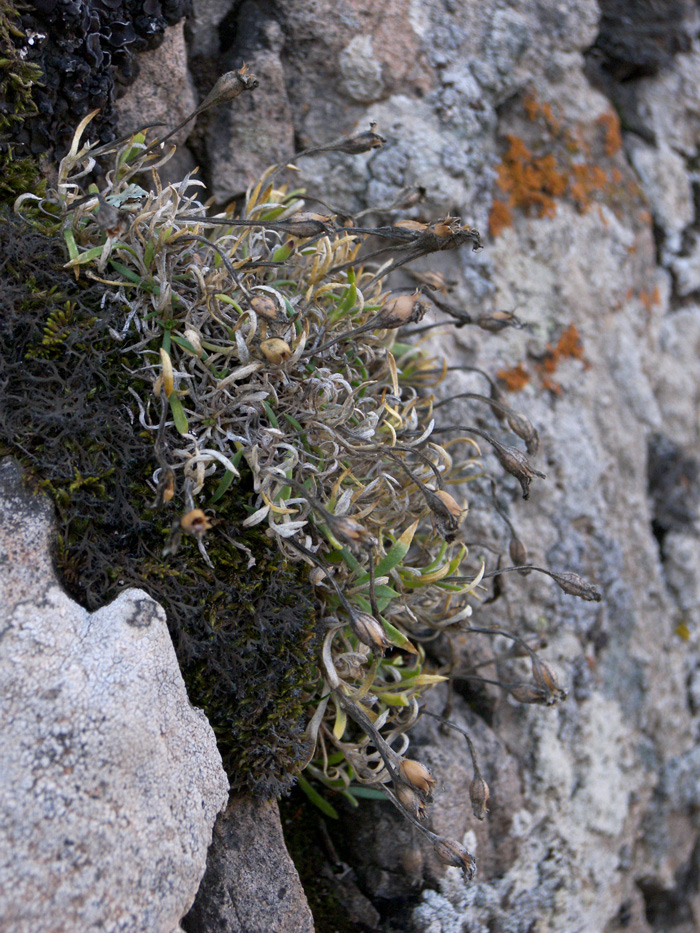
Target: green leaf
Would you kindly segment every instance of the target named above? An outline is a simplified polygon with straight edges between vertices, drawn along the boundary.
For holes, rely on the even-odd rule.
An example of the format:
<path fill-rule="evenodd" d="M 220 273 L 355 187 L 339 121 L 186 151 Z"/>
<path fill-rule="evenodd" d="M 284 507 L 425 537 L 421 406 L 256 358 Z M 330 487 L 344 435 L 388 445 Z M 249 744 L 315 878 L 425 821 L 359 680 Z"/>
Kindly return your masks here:
<path fill-rule="evenodd" d="M 385 576 L 404 559 L 410 547 L 414 535 L 417 529 L 419 523 L 417 521 L 406 529 L 375 567 L 375 577 Z M 357 578 L 357 583 L 362 583 L 369 580 L 369 574 L 363 574 Z"/>
<path fill-rule="evenodd" d="M 351 283 L 345 291 L 336 309 L 337 313 L 347 313 L 355 304 L 357 300 L 357 290 L 355 284 Z"/>
<path fill-rule="evenodd" d="M 76 266 L 86 264 L 99 258 L 103 251 L 103 246 L 97 246 L 78 254 L 75 258 L 71 259 L 66 265 L 67 268 L 72 268 Z"/>
<path fill-rule="evenodd" d="M 126 279 L 136 284 L 144 284 L 142 277 L 133 270 L 114 259 L 110 259 L 110 265 Z"/>
<path fill-rule="evenodd" d="M 178 432 L 183 435 L 187 433 L 189 429 L 188 421 L 181 402 L 178 396 L 173 392 L 168 399 L 174 419 L 175 426 Z"/>
<path fill-rule="evenodd" d="M 301 789 L 312 803 L 320 809 L 324 814 L 333 819 L 338 819 L 339 817 L 337 812 L 332 805 L 321 796 L 301 774 L 298 777 L 298 782 Z"/>
<path fill-rule="evenodd" d="M 404 694 L 377 693 L 377 695 L 380 700 L 388 706 L 395 707 L 406 707 L 410 705 L 409 701 Z"/>
<path fill-rule="evenodd" d="M 176 334 L 172 334 L 171 337 L 172 341 L 179 346 L 197 356 L 199 356 L 199 354 L 195 348 L 187 339 Z M 202 351 L 201 359 L 208 359 L 208 354 L 204 351 Z"/>
<path fill-rule="evenodd" d="M 269 403 L 265 400 L 263 400 L 263 406 L 269 421 L 272 427 L 277 429 L 279 426 L 277 418 L 272 408 Z"/>
<path fill-rule="evenodd" d="M 353 786 L 347 790 L 355 797 L 360 798 L 380 800 L 386 801 L 387 799 L 386 795 L 381 791 L 371 787 L 357 786 Z"/>
<path fill-rule="evenodd" d="M 293 249 L 293 245 L 286 243 L 276 249 L 272 255 L 272 261 L 277 262 L 282 262 L 288 259 Z"/>
<path fill-rule="evenodd" d="M 209 501 L 207 506 L 210 506 L 217 502 L 226 492 L 235 478 L 235 474 L 229 470 L 226 470 L 225 474 L 217 486 L 215 491 Z M 232 461 L 235 467 L 237 465 L 236 458 L 240 458 L 241 451 L 238 451 Z"/>
<path fill-rule="evenodd" d="M 64 239 L 69 253 L 70 261 L 73 261 L 79 257 L 79 253 L 72 229 L 65 229 L 63 232 Z"/>

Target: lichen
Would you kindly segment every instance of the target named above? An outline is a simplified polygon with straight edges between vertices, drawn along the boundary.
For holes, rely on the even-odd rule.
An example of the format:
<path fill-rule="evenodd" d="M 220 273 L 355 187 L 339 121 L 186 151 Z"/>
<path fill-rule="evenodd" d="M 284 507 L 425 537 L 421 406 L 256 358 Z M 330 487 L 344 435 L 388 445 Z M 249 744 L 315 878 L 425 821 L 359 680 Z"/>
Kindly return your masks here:
<path fill-rule="evenodd" d="M 518 210 L 528 216 L 553 217 L 561 200 L 570 203 L 582 214 L 595 204 L 606 205 L 616 213 L 642 199 L 640 188 L 631 177 L 625 177 L 617 160 L 622 144 L 619 119 L 615 111 L 608 111 L 589 123 L 568 124 L 556 115 L 550 102 L 540 102 L 534 94 L 528 94 L 522 100 L 529 142 L 514 134 L 506 134 L 507 145 L 497 168 L 496 184 L 497 190 L 490 209 L 489 229 L 494 238 L 511 226 Z"/>

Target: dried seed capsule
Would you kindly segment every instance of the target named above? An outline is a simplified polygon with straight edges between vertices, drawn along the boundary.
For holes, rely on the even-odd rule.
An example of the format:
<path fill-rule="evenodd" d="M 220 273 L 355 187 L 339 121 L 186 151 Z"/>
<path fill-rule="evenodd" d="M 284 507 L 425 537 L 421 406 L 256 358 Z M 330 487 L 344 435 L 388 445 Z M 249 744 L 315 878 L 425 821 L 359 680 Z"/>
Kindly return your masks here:
<path fill-rule="evenodd" d="M 261 342 L 260 348 L 267 360 L 275 365 L 279 365 L 290 358 L 292 352 L 290 347 L 287 342 L 279 338 L 270 338 Z"/>
<path fill-rule="evenodd" d="M 250 308 L 259 316 L 270 322 L 276 322 L 283 319 L 277 302 L 270 295 L 258 295 L 250 300 Z"/>
<path fill-rule="evenodd" d="M 162 496 L 162 500 L 165 504 L 173 499 L 175 492 L 175 476 L 174 471 L 169 467 L 164 473 L 162 479 L 162 493 L 161 491 L 159 482 L 159 492 Z"/>
<path fill-rule="evenodd" d="M 418 820 L 422 820 L 426 814 L 426 806 L 419 793 L 412 788 L 404 784 L 399 784 L 395 789 L 396 797 L 404 808 L 413 816 Z"/>
<path fill-rule="evenodd" d="M 528 419 L 520 413 L 510 410 L 507 416 L 507 422 L 513 432 L 525 442 L 527 451 L 531 455 L 535 455 L 539 447 L 539 436 L 537 431 Z"/>
<path fill-rule="evenodd" d="M 525 704 L 551 705 L 553 701 L 549 691 L 535 684 L 524 682 L 508 685 L 506 686 L 510 694 L 516 701 Z"/>
<path fill-rule="evenodd" d="M 520 567 L 528 563 L 528 555 L 526 546 L 519 538 L 513 537 L 510 542 L 509 549 L 510 556 L 512 561 L 515 566 Z M 524 576 L 531 573 L 531 569 L 521 569 L 517 572 Z"/>
<path fill-rule="evenodd" d="M 249 73 L 247 65 L 243 65 L 240 69 L 228 72 L 221 76 L 203 102 L 197 109 L 200 113 L 209 108 L 234 99 L 245 91 L 256 89 L 259 85 L 259 81 L 255 75 Z"/>
<path fill-rule="evenodd" d="M 438 783 L 432 776 L 430 772 L 423 764 L 411 759 L 405 759 L 401 762 L 400 769 L 401 775 L 407 782 L 428 796 L 431 792 L 433 787 Z"/>
<path fill-rule="evenodd" d="M 434 850 L 439 860 L 445 865 L 462 869 L 466 877 L 467 881 L 471 881 L 476 873 L 476 861 L 466 848 L 456 841 L 442 836 L 434 845 Z"/>
<path fill-rule="evenodd" d="M 533 678 L 538 687 L 548 691 L 551 696 L 555 699 L 565 699 L 567 695 L 566 691 L 560 687 L 557 676 L 552 667 L 545 661 L 540 658 L 537 654 L 532 654 L 531 659 Z"/>
<path fill-rule="evenodd" d="M 435 491 L 434 495 L 443 503 L 449 515 L 458 520 L 460 520 L 466 511 L 457 502 L 447 491 L 439 489 Z"/>
<path fill-rule="evenodd" d="M 585 600 L 599 602 L 602 600 L 602 595 L 599 589 L 595 586 L 589 583 L 577 574 L 573 572 L 566 572 L 558 573 L 550 572 L 551 576 L 564 592 L 570 595 L 573 595 Z"/>
<path fill-rule="evenodd" d="M 386 138 L 375 132 L 376 122 L 370 122 L 370 131 L 366 131 L 346 139 L 326 148 L 329 150 L 343 152 L 349 154 L 360 154 L 382 146 L 386 142 Z"/>
<path fill-rule="evenodd" d="M 471 803 L 474 815 L 478 820 L 483 820 L 488 812 L 487 805 L 490 794 L 488 785 L 480 774 L 476 774 L 471 782 L 469 791 Z"/>
<path fill-rule="evenodd" d="M 350 616 L 350 625 L 357 638 L 364 644 L 382 654 L 391 644 L 381 623 L 368 613 L 359 611 L 360 612 L 352 612 Z"/>
<path fill-rule="evenodd" d="M 211 528 L 212 524 L 202 509 L 196 508 L 186 513 L 180 520 L 180 526 L 185 533 L 198 537 L 203 536 L 205 532 Z"/>
<path fill-rule="evenodd" d="M 546 478 L 545 474 L 535 469 L 521 451 L 514 447 L 502 444 L 491 439 L 491 443 L 498 459 L 504 469 L 519 480 L 524 500 L 529 498 L 529 487 L 533 477 Z"/>
<path fill-rule="evenodd" d="M 353 519 L 346 516 L 336 516 L 328 513 L 326 517 L 331 532 L 336 539 L 342 543 L 349 545 L 351 548 L 362 547 L 372 547 L 376 545 L 377 541 L 375 537 L 362 525 Z"/>
<path fill-rule="evenodd" d="M 329 225 L 330 215 L 321 215 L 317 213 L 309 212 L 297 212 L 285 221 L 280 221 L 278 226 L 283 226 L 286 233 L 292 236 L 299 237 L 310 237 L 319 236 L 333 231 Z"/>
<path fill-rule="evenodd" d="M 402 295 L 386 302 L 377 317 L 377 326 L 385 328 L 397 328 L 406 324 L 419 322 L 428 309 L 428 305 L 421 297 L 420 292 L 417 291 L 410 295 Z"/>

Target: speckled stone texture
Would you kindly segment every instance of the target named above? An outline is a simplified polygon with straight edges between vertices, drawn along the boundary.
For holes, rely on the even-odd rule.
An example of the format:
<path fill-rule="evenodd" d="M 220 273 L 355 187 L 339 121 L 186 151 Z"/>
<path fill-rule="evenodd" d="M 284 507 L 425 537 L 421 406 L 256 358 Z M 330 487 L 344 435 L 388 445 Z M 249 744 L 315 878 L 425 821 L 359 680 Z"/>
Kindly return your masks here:
<path fill-rule="evenodd" d="M 386 807 L 366 805 L 348 821 L 349 852 L 364 893 L 376 899 L 420 897 L 411 917 L 384 909 L 384 927 L 419 933 L 618 933 L 694 933 L 700 927 L 699 864 L 700 595 L 697 503 L 700 420 L 700 219 L 698 212 L 700 21 L 696 3 L 682 1 L 582 0 L 508 2 L 279 0 L 273 4 L 206 0 L 201 23 L 219 23 L 215 41 L 191 28 L 201 76 L 258 54 L 273 78 L 240 107 L 216 118 L 237 135 L 210 132 L 205 153 L 210 189 L 219 202 L 231 197 L 253 172 L 291 147 L 317 145 L 374 119 L 387 144 L 358 158 L 335 153 L 300 161 L 296 184 L 347 211 L 390 202 L 405 184 L 426 186 L 427 203 L 412 213 L 418 220 L 453 213 L 481 229 L 486 248 L 425 262 L 456 283 L 449 300 L 470 312 L 514 309 L 528 327 L 494 336 L 468 327 L 433 342 L 453 362 L 503 372 L 508 401 L 534 421 L 543 439 L 535 465 L 548 475 L 525 504 L 506 482 L 501 500 L 536 563 L 574 570 L 602 585 L 603 604 L 580 603 L 536 575 L 507 578 L 495 602 L 475 608 L 473 623 L 547 635 L 547 654 L 569 691 L 569 700 L 554 709 L 518 708 L 488 687 L 472 709 L 458 697 L 454 715 L 473 735 L 491 791 L 491 813 L 483 825 L 471 818 L 464 782 L 470 767 L 464 743 L 419 725 L 413 746 L 440 778 L 433 815 L 436 826 L 454 828 L 475 852 L 480 872 L 470 886 L 452 869 L 440 873 L 418 839 Z M 502 521 L 474 507 L 468 518 L 470 538 L 508 546 Z M 444 393 L 482 390 L 483 381 L 454 373 Z M 473 638 L 461 635 L 459 649 L 466 661 L 477 649 Z M 456 417 L 478 416 L 464 400 L 453 405 Z M 516 440 L 496 425 L 501 440 Z"/>
<path fill-rule="evenodd" d="M 202 712 L 190 706 L 161 607 L 140 590 L 126 590 L 113 603 L 91 614 L 74 602 L 59 587 L 51 565 L 52 521 L 49 501 L 22 488 L 18 467 L 6 459 L 0 465 L 0 604 L 3 608 L 0 641 L 0 927 L 6 933 L 73 933 L 80 931 L 174 933 L 192 902 L 204 871 L 214 820 L 228 799 L 228 784 L 211 728 Z"/>

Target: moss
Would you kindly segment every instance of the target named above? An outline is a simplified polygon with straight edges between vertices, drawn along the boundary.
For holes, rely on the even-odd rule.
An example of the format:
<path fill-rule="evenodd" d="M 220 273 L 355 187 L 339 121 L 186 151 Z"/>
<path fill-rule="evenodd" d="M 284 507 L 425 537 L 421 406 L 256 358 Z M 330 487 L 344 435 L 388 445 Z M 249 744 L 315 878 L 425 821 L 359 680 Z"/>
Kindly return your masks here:
<path fill-rule="evenodd" d="M 191 701 L 204 708 L 213 726 L 234 787 L 272 797 L 287 789 L 304 753 L 305 683 L 314 677 L 317 648 L 316 623 L 302 565 L 281 564 L 278 553 L 263 534 L 246 533 L 246 543 L 256 564 L 248 569 L 249 555 L 231 544 L 246 514 L 239 497 L 227 495 L 207 543 L 216 571 L 206 565 L 193 541 L 188 540 L 174 557 L 160 556 L 178 503 L 168 512 L 152 510 L 153 439 L 139 427 L 138 410 L 124 386 L 123 368 L 134 370 L 138 361 L 115 340 L 110 328 L 110 305 L 103 308 L 101 287 L 77 283 L 60 269 L 65 257 L 55 242 L 31 233 L 11 220 L 0 222 L 0 293 L 5 311 L 0 330 L 0 353 L 11 388 L 0 407 L 0 438 L 2 453 L 12 453 L 21 461 L 34 488 L 48 492 L 57 507 L 59 531 L 55 563 L 69 593 L 92 610 L 110 600 L 125 586 L 141 586 L 164 605 Z"/>
<path fill-rule="evenodd" d="M 32 88 L 41 78 L 41 69 L 36 65 L 26 61 L 20 53 L 20 47 L 25 37 L 20 25 L 19 15 L 14 5 L 6 0 L 0 0 L 0 138 L 5 136 L 15 125 L 36 114 L 38 109 L 33 97 Z"/>

